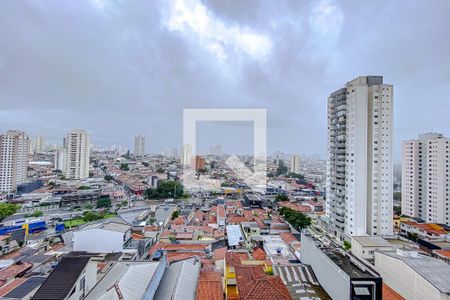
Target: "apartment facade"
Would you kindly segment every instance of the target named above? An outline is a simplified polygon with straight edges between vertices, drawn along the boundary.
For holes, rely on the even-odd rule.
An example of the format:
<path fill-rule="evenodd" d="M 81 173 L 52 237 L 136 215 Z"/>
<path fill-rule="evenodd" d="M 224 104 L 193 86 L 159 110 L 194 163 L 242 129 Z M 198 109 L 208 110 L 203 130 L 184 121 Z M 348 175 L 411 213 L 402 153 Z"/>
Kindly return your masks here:
<path fill-rule="evenodd" d="M 341 239 L 352 236 L 373 235 L 391 235 L 393 231 L 393 205 L 392 192 L 393 173 L 392 152 L 393 130 L 393 85 L 383 83 L 383 76 L 360 76 L 349 82 L 342 88 L 331 94 L 328 99 L 328 139 L 327 180 L 326 186 L 327 194 L 326 210 L 331 232 Z"/>
<path fill-rule="evenodd" d="M 145 137 L 141 135 L 139 135 L 135 137 L 134 146 L 134 153 L 135 157 L 143 157 L 145 154 Z"/>
<path fill-rule="evenodd" d="M 299 174 L 300 172 L 300 156 L 298 155 L 292 155 L 291 160 L 291 165 L 290 172 L 293 173 Z"/>
<path fill-rule="evenodd" d="M 11 192 L 16 190 L 18 185 L 24 183 L 27 178 L 27 171 L 29 147 L 30 143 L 28 136 L 24 132 L 13 130 L 9 130 L 6 134 L 0 135 L 0 192 Z"/>
<path fill-rule="evenodd" d="M 418 136 L 418 139 L 406 141 L 402 142 L 402 213 L 412 217 L 419 217 L 430 223 L 438 223 L 450 225 L 450 218 L 449 214 L 450 204 L 449 198 L 450 170 L 449 165 L 450 143 L 450 139 L 438 133 L 426 133 Z"/>
<path fill-rule="evenodd" d="M 64 140 L 64 147 L 65 151 L 64 160 L 64 168 L 63 173 L 67 179 L 81 179 L 88 178 L 89 174 L 90 146 L 90 138 L 87 132 L 83 130 L 75 130 L 69 133 L 68 133 Z"/>

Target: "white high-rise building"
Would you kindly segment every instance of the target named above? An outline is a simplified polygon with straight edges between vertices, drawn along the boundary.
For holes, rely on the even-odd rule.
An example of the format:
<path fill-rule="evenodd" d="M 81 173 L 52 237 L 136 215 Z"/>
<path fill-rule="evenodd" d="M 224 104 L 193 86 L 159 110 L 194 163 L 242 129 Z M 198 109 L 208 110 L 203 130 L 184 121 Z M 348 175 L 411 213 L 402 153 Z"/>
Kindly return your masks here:
<path fill-rule="evenodd" d="M 54 169 L 63 171 L 64 169 L 65 160 L 64 160 L 66 152 L 64 148 L 56 148 L 54 154 Z"/>
<path fill-rule="evenodd" d="M 300 172 L 300 156 L 298 155 L 292 155 L 291 157 L 291 161 L 290 172 L 293 173 L 299 174 Z"/>
<path fill-rule="evenodd" d="M 188 144 L 184 144 L 183 146 L 182 159 L 182 163 L 184 167 L 192 167 L 192 149 L 191 145 Z"/>
<path fill-rule="evenodd" d="M 450 200 L 449 196 L 450 172 L 449 164 L 450 146 L 450 139 L 438 133 L 428 133 L 419 135 L 417 140 L 404 141 L 402 144 L 402 214 L 414 217 L 419 217 L 423 219 L 427 222 L 440 223 L 450 225 Z"/>
<path fill-rule="evenodd" d="M 393 130 L 393 86 L 389 84 L 383 84 L 383 76 L 361 76 L 349 82 L 342 88 L 331 94 L 328 99 L 328 144 L 327 177 L 326 189 L 327 193 L 326 211 L 330 224 L 330 232 L 342 239 L 346 236 L 381 235 L 391 235 L 393 231 L 393 171 L 392 152 Z"/>
<path fill-rule="evenodd" d="M 139 135 L 135 137 L 134 146 L 134 156 L 137 157 L 143 157 L 145 154 L 145 137 L 141 135 Z"/>
<path fill-rule="evenodd" d="M 38 136 L 34 141 L 34 150 L 36 154 L 40 154 L 44 153 L 45 149 L 45 138 L 42 136 Z"/>
<path fill-rule="evenodd" d="M 27 135 L 23 132 L 13 130 L 9 130 L 6 134 L 0 135 L 0 192 L 11 192 L 16 190 L 18 185 L 24 183 L 27 178 L 27 172 L 29 148 L 30 143 Z"/>
<path fill-rule="evenodd" d="M 67 134 L 64 140 L 64 146 L 65 150 L 64 159 L 64 168 L 63 173 L 67 179 L 83 179 L 89 177 L 90 144 L 90 140 L 89 136 L 87 132 L 83 130 L 74 130 Z"/>

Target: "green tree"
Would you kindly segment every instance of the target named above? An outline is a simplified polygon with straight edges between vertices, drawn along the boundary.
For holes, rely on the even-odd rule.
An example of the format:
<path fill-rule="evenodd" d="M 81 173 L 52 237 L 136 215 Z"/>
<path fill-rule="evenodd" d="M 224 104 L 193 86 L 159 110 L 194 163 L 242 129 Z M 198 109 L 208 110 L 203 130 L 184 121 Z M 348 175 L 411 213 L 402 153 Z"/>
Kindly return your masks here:
<path fill-rule="evenodd" d="M 103 214 L 102 216 L 101 214 L 89 211 L 84 214 L 83 219 L 86 222 L 88 222 L 101 219 L 103 218 Z"/>
<path fill-rule="evenodd" d="M 163 168 L 159 167 L 158 167 L 156 171 L 157 173 L 161 173 L 161 174 L 165 172 Z"/>
<path fill-rule="evenodd" d="M 179 218 L 179 210 L 178 212 L 177 210 L 173 212 L 171 218 L 171 220 L 173 220 L 177 218 L 178 216 Z"/>
<path fill-rule="evenodd" d="M 123 200 L 121 203 L 122 206 L 128 206 L 128 201 L 127 200 Z"/>
<path fill-rule="evenodd" d="M 129 167 L 128 163 L 121 163 L 120 168 L 120 170 L 127 171 L 129 171 Z"/>
<path fill-rule="evenodd" d="M 102 197 L 98 199 L 96 205 L 97 208 L 107 208 L 111 207 L 111 199 L 108 197 Z"/>
<path fill-rule="evenodd" d="M 292 178 L 296 178 L 302 180 L 304 180 L 304 175 L 296 173 L 290 172 L 288 173 L 288 177 Z"/>
<path fill-rule="evenodd" d="M 81 185 L 83 186 L 79 186 L 78 189 L 79 190 L 86 190 L 90 189 L 90 187 L 88 186 Z"/>
<path fill-rule="evenodd" d="M 88 204 L 84 205 L 84 208 L 88 210 L 92 210 L 93 209 L 93 205 L 91 204 Z"/>
<path fill-rule="evenodd" d="M 292 225 L 295 229 L 300 230 L 304 229 L 311 225 L 311 218 L 306 215 L 302 213 L 286 207 L 281 207 L 278 211 L 284 218 L 288 223 Z"/>
<path fill-rule="evenodd" d="M 0 221 L 1 221 L 7 217 L 17 212 L 19 208 L 19 206 L 15 204 L 5 203 L 0 203 Z"/>
<path fill-rule="evenodd" d="M 351 243 L 347 241 L 344 241 L 343 244 L 343 249 L 347 251 L 351 249 Z"/>
<path fill-rule="evenodd" d="M 104 180 L 109 182 L 115 178 L 111 175 L 108 174 L 104 176 Z"/>
<path fill-rule="evenodd" d="M 152 188 L 150 188 L 144 191 L 144 196 L 148 199 L 153 199 L 176 198 L 182 198 L 184 194 L 184 188 L 182 184 L 180 182 L 172 180 L 167 180 L 165 181 L 160 181 L 157 188 L 156 189 Z"/>
<path fill-rule="evenodd" d="M 288 196 L 285 194 L 280 194 L 276 196 L 275 201 L 275 202 L 288 201 L 290 200 Z"/>
<path fill-rule="evenodd" d="M 283 160 L 279 159 L 281 160 L 278 160 L 278 166 L 276 174 L 278 176 L 287 174 L 288 170 L 288 169 Z"/>

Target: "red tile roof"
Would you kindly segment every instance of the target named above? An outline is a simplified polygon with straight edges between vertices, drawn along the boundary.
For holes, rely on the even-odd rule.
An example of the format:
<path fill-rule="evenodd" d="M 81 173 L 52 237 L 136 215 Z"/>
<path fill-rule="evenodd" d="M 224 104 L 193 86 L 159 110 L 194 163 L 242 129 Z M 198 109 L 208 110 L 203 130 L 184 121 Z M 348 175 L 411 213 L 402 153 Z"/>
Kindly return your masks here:
<path fill-rule="evenodd" d="M 448 259 L 450 259 L 450 250 L 435 250 L 434 253 L 435 253 L 441 257 Z"/>
<path fill-rule="evenodd" d="M 169 263 L 179 261 L 193 257 L 202 257 L 203 255 L 202 253 L 188 252 L 170 252 L 166 254 L 166 256 Z"/>
<path fill-rule="evenodd" d="M 5 285 L 0 288 L 0 297 L 2 297 L 10 292 L 27 280 L 27 278 L 17 278 Z"/>
<path fill-rule="evenodd" d="M 198 280 L 197 293 L 197 300 L 212 300 L 210 299 L 219 300 L 224 300 L 224 295 L 222 287 L 222 281 L 221 274 L 217 272 L 201 272 Z"/>
<path fill-rule="evenodd" d="M 234 266 L 234 267 L 237 266 L 241 265 L 241 261 L 244 260 L 248 260 L 248 256 L 247 253 L 243 252 L 234 252 L 230 251 L 225 253 L 225 260 L 227 265 Z"/>
<path fill-rule="evenodd" d="M 271 276 L 264 273 L 262 266 L 237 266 L 235 269 L 238 292 L 241 300 L 251 300 L 255 299 L 274 300 L 290 300 L 292 299 L 286 287 L 278 276 Z"/>
<path fill-rule="evenodd" d="M 289 244 L 294 241 L 298 241 L 296 237 L 291 233 L 287 233 L 288 232 L 284 233 L 280 233 L 279 235 L 286 244 Z"/>
<path fill-rule="evenodd" d="M 218 248 L 214 250 L 213 255 L 213 260 L 215 261 L 219 260 L 224 259 L 225 255 L 227 251 L 227 248 L 225 247 L 221 247 L 223 248 Z"/>
<path fill-rule="evenodd" d="M 254 260 L 265 260 L 266 258 L 266 254 L 264 250 L 259 247 L 256 247 L 253 251 L 252 255 Z"/>
<path fill-rule="evenodd" d="M 406 300 L 401 295 L 394 291 L 394 290 L 384 283 L 383 282 L 382 289 L 382 299 L 385 300 Z"/>
<path fill-rule="evenodd" d="M 2 281 L 6 281 L 19 275 L 26 272 L 27 270 L 31 269 L 32 265 L 31 263 L 25 262 L 23 263 L 10 266 L 0 271 L 0 280 Z"/>

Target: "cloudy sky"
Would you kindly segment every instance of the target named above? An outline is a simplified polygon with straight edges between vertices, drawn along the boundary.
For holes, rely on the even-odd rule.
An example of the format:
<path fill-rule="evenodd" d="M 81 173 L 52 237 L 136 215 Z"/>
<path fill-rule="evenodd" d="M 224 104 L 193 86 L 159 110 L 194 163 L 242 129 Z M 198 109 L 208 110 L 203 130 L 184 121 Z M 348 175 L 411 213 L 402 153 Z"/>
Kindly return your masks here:
<path fill-rule="evenodd" d="M 222 1 L 129 1 L 88 0 L 72 1 L 25 1 L 7 0 L 1 2 L 0 15 L 0 131 L 14 128 L 24 130 L 32 137 L 42 135 L 51 141 L 60 143 L 63 136 L 69 129 L 82 128 L 89 131 L 95 144 L 104 145 L 120 144 L 131 146 L 134 135 L 143 134 L 147 137 L 147 148 L 152 152 L 181 145 L 182 141 L 182 108 L 210 108 L 233 107 L 268 108 L 268 152 L 281 151 L 295 153 L 326 153 L 326 100 L 328 95 L 354 77 L 369 74 L 384 75 L 385 81 L 395 85 L 395 145 L 398 158 L 401 140 L 412 138 L 424 131 L 438 131 L 450 136 L 450 1 L 296 1 Z M 222 143 L 227 151 L 251 152 L 252 129 L 250 123 L 199 125 L 199 148 Z"/>

